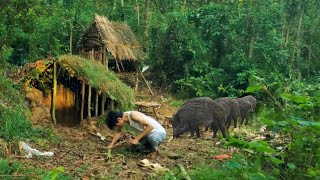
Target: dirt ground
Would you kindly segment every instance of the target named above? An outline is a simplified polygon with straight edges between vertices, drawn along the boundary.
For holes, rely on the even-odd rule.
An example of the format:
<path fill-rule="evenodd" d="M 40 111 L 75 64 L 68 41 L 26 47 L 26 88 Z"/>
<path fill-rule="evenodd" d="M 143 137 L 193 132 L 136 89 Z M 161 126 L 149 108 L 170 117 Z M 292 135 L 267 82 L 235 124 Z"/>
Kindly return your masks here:
<path fill-rule="evenodd" d="M 30 159 L 18 157 L 13 157 L 26 165 L 52 170 L 60 166 L 64 167 L 66 172 L 79 179 L 99 179 L 103 178 L 108 179 L 112 178 L 117 179 L 150 179 L 152 175 L 157 175 L 157 173 L 163 173 L 163 171 L 152 170 L 147 167 L 138 166 L 138 162 L 146 158 L 147 154 L 135 154 L 125 151 L 124 148 L 112 151 L 111 159 L 106 156 L 108 151 L 106 148 L 110 141 L 112 132 L 102 123 L 94 119 L 86 122 L 84 126 L 69 127 L 65 127 L 58 125 L 52 129 L 60 138 L 59 143 L 46 142 L 48 143 L 29 144 L 33 147 L 41 151 L 50 151 L 54 152 L 54 156 L 49 158 L 35 157 Z M 212 132 L 210 131 L 203 133 L 203 138 L 189 138 L 189 134 L 185 134 L 180 138 L 167 142 L 172 135 L 172 126 L 167 129 L 167 138 L 165 142 L 160 145 L 160 153 L 155 158 L 147 159 L 153 163 L 158 163 L 169 171 L 174 169 L 177 164 L 181 164 L 187 170 L 194 168 L 199 165 L 204 164 L 212 164 L 213 166 L 221 162 L 214 159 L 213 156 L 221 154 L 230 153 L 230 150 L 217 146 L 213 146 L 213 140 L 211 140 Z M 162 124 L 164 116 L 172 115 L 176 111 L 177 107 L 171 107 L 166 96 L 159 92 L 155 93 L 155 97 L 151 97 L 147 89 L 137 93 L 137 101 L 156 101 L 162 104 L 159 110 L 160 120 Z M 107 137 L 104 141 L 92 134 L 97 132 Z M 46 126 L 50 127 L 50 124 L 43 124 L 44 128 Z"/>

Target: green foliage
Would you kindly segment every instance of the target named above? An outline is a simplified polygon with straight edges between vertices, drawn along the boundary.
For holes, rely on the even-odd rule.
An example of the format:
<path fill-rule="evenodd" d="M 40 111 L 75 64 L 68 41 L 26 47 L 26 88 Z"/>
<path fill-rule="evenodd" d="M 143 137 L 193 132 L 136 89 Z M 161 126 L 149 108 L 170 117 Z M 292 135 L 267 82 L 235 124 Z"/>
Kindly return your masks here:
<path fill-rule="evenodd" d="M 33 179 L 39 179 L 44 173 L 45 175 L 45 171 L 41 169 L 35 168 L 31 166 L 24 166 L 24 165 L 20 163 L 15 161 L 11 161 L 7 159 L 2 159 L 1 157 L 0 162 L 0 171 L 1 179 L 6 180 L 16 179 L 13 177 L 19 177 L 18 179 L 24 180 Z M 18 175 L 22 175 L 21 177 Z"/>
<path fill-rule="evenodd" d="M 0 161 L 0 175 L 6 175 L 10 175 L 19 170 L 21 166 L 21 164 L 16 162 L 9 162 L 8 160 L 4 159 L 1 158 Z M 9 176 L 8 177 L 4 177 L 4 179 L 11 179 L 11 177 Z"/>
<path fill-rule="evenodd" d="M 0 60 L 1 66 L 7 63 L 7 62 L 9 58 L 12 54 L 13 49 L 11 47 L 3 46 L 0 50 Z"/>
<path fill-rule="evenodd" d="M 291 80 L 287 78 L 279 78 L 278 74 L 275 73 L 267 78 L 260 78 L 256 76 L 252 76 L 251 83 L 246 91 L 257 92 L 267 95 L 271 101 L 270 107 L 274 107 L 266 111 L 268 112 L 262 114 L 261 122 L 265 123 L 269 128 L 269 129 L 282 135 L 286 140 L 285 144 L 274 144 L 275 147 L 280 146 L 280 149 L 285 149 L 282 151 L 277 153 L 281 161 L 273 159 L 269 159 L 278 165 L 276 167 L 281 175 L 287 179 L 316 178 L 320 176 L 319 171 L 315 170 L 319 168 L 319 164 L 320 144 L 317 139 L 320 137 L 320 126 L 318 112 L 319 114 L 319 96 L 318 77 L 312 84 L 306 81 L 298 80 Z"/>
<path fill-rule="evenodd" d="M 49 132 L 45 130 L 36 129 L 31 127 L 31 124 L 27 118 L 27 115 L 30 114 L 23 97 L 18 86 L 11 81 L 2 76 L 0 78 L 0 136 L 8 141 L 16 139 L 32 138 L 43 137 L 47 137 L 45 138 L 52 137 L 54 140 L 54 135 L 51 136 Z"/>
<path fill-rule="evenodd" d="M 42 180 L 67 180 L 72 179 L 71 177 L 67 176 L 63 173 L 65 173 L 64 167 L 60 166 L 46 173 L 42 178 Z"/>
<path fill-rule="evenodd" d="M 7 140 L 11 140 L 17 138 L 28 137 L 32 131 L 30 122 L 26 119 L 26 113 L 28 113 L 28 109 L 25 105 L 25 102 L 19 90 L 18 86 L 14 85 L 13 83 L 2 76 L 0 79 L 0 113 L 0 136 Z"/>

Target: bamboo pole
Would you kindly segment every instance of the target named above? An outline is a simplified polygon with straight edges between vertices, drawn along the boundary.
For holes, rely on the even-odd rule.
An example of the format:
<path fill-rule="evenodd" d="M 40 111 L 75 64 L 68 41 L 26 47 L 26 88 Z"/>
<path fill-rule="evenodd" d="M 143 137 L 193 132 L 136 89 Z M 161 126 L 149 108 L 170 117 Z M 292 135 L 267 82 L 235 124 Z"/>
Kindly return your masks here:
<path fill-rule="evenodd" d="M 137 71 L 136 73 L 136 77 L 135 88 L 136 93 L 138 91 L 139 77 L 139 71 Z"/>
<path fill-rule="evenodd" d="M 101 111 L 101 115 L 104 115 L 105 105 L 106 100 L 106 96 L 103 94 L 102 93 L 102 98 Z"/>
<path fill-rule="evenodd" d="M 115 60 L 118 71 L 119 72 L 121 72 L 119 65 L 117 60 Z"/>
<path fill-rule="evenodd" d="M 95 116 L 98 117 L 98 110 L 99 98 L 99 94 L 96 89 L 95 105 Z"/>
<path fill-rule="evenodd" d="M 54 60 L 53 65 L 53 86 L 52 93 L 51 108 L 51 114 L 52 120 L 54 125 L 56 125 L 55 107 L 56 96 L 57 86 L 57 67 L 56 60 Z"/>
<path fill-rule="evenodd" d="M 86 102 L 88 102 L 87 106 L 88 112 L 88 118 L 91 118 L 91 93 L 92 89 L 90 84 L 88 84 L 88 101 Z"/>
<path fill-rule="evenodd" d="M 107 65 L 106 64 L 105 58 L 106 60 L 105 56 L 106 58 L 106 53 L 105 44 L 103 44 L 102 47 L 101 54 L 102 52 L 102 57 L 101 61 L 103 65 Z"/>
<path fill-rule="evenodd" d="M 115 108 L 114 104 L 114 100 L 111 100 L 110 102 L 110 106 L 112 107 L 110 107 L 113 112 Z"/>
<path fill-rule="evenodd" d="M 81 99 L 82 97 L 81 102 L 81 112 L 80 116 L 81 116 L 80 120 L 80 124 L 82 124 L 84 119 L 84 108 L 85 94 L 85 80 L 82 80 L 82 95 Z"/>
<path fill-rule="evenodd" d="M 154 95 L 149 85 L 142 72 L 140 70 L 140 73 L 144 80 L 152 96 L 154 96 Z"/>

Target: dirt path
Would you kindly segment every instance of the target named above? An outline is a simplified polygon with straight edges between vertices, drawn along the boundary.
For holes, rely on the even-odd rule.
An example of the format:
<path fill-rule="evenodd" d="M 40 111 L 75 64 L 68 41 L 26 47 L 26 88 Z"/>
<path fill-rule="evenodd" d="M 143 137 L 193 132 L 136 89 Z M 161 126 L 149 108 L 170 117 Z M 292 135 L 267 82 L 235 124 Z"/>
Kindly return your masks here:
<path fill-rule="evenodd" d="M 64 127 L 58 126 L 54 128 L 54 132 L 60 136 L 60 143 L 48 143 L 44 146 L 40 147 L 35 147 L 42 151 L 50 151 L 54 152 L 54 156 L 50 158 L 34 158 L 30 159 L 22 158 L 15 158 L 19 161 L 25 164 L 49 170 L 52 170 L 60 166 L 64 167 L 66 172 L 74 177 L 81 179 L 88 179 L 93 178 L 98 179 L 102 178 L 129 179 L 149 179 L 156 172 L 148 168 L 139 166 L 137 163 L 148 156 L 144 154 L 134 154 L 121 149 L 112 152 L 111 160 L 107 158 L 107 145 L 111 139 L 111 133 L 104 124 L 99 124 L 93 120 L 80 127 Z M 190 169 L 201 164 L 213 164 L 220 163 L 212 158 L 215 155 L 226 153 L 226 149 L 214 147 L 211 139 L 211 132 L 207 131 L 201 139 L 190 139 L 188 133 L 178 139 L 174 139 L 170 142 L 167 141 L 172 135 L 172 127 L 167 128 L 168 135 L 166 141 L 160 145 L 160 154 L 153 159 L 148 159 L 153 163 L 157 163 L 171 170 L 179 163 L 183 165 L 186 169 Z M 151 97 L 146 96 L 141 100 L 152 101 L 156 100 L 162 104 L 159 111 L 161 117 L 173 114 L 177 108 L 172 107 L 163 100 L 164 98 L 160 96 L 156 99 L 147 99 Z M 98 137 L 89 133 L 92 132 L 98 132 L 107 137 L 107 139 L 103 141 Z M 38 145 L 32 145 L 33 147 Z"/>

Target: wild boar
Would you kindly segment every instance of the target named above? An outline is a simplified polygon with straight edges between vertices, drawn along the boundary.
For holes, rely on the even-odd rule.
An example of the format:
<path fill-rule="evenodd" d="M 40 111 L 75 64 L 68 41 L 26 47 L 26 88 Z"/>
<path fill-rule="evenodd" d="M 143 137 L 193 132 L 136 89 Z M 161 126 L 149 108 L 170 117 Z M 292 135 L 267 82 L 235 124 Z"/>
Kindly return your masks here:
<path fill-rule="evenodd" d="M 227 97 L 223 97 L 213 100 L 223 106 L 225 109 L 225 120 L 226 118 L 225 124 L 228 130 L 231 124 L 231 120 L 235 121 L 234 122 L 234 128 L 238 127 L 237 126 L 237 119 L 240 114 L 239 105 L 234 99 Z"/>
<path fill-rule="evenodd" d="M 191 138 L 196 131 L 197 137 L 200 137 L 199 127 L 202 126 L 206 127 L 210 126 L 214 133 L 213 137 L 215 137 L 219 128 L 222 133 L 224 138 L 226 138 L 224 123 L 224 117 L 225 111 L 223 107 L 208 97 L 201 97 L 199 98 L 195 98 L 191 99 L 181 106 L 173 116 L 171 120 L 173 127 L 173 136 L 176 137 L 188 131 L 192 132 L 191 133 Z"/>
<path fill-rule="evenodd" d="M 247 96 L 243 96 L 245 97 L 234 99 L 238 102 L 240 111 L 240 116 L 241 120 L 240 124 L 242 125 L 245 120 L 245 125 L 248 125 L 249 117 L 251 113 L 251 119 L 252 117 L 256 107 L 256 98 L 250 95 Z"/>

